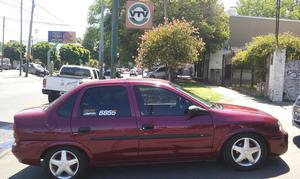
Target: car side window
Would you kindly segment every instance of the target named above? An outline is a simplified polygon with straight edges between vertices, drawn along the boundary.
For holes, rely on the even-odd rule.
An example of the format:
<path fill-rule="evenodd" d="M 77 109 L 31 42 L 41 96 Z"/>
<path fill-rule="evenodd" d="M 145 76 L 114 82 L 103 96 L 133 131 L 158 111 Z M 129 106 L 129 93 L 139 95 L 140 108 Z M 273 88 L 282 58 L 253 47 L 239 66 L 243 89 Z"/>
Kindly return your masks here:
<path fill-rule="evenodd" d="M 86 116 L 103 117 L 127 117 L 131 116 L 131 113 L 129 100 L 128 95 L 127 88 L 122 86 L 104 86 L 102 87 L 96 87 L 88 89 L 83 95 L 83 96 L 80 103 L 80 116 L 82 117 Z"/>
<path fill-rule="evenodd" d="M 68 118 L 72 116 L 72 112 L 74 105 L 75 102 L 78 95 L 78 92 L 72 95 L 67 99 L 64 101 L 62 105 L 58 108 L 57 113 L 59 116 L 63 117 Z"/>
<path fill-rule="evenodd" d="M 139 107 L 140 112 L 142 116 L 182 116 L 186 114 L 188 109 L 188 107 L 192 105 L 192 103 L 181 96 L 169 90 L 157 87 L 147 86 L 135 86 L 134 89 L 137 100 Z"/>
<path fill-rule="evenodd" d="M 166 71 L 166 68 L 164 67 L 159 69 L 158 68 L 157 72 L 162 72 Z"/>

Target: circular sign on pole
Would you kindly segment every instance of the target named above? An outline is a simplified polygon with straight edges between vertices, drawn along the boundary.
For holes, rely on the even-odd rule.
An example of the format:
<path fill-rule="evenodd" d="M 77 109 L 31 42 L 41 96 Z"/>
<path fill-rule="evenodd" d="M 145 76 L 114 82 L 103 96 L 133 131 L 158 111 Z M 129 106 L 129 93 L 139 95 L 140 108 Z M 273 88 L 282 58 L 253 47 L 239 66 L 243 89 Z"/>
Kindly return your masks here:
<path fill-rule="evenodd" d="M 144 29 L 151 28 L 152 26 L 153 5 L 150 1 L 143 2 L 131 1 L 127 1 L 127 10 L 126 15 L 127 13 L 126 23 L 126 27 L 129 28 Z"/>

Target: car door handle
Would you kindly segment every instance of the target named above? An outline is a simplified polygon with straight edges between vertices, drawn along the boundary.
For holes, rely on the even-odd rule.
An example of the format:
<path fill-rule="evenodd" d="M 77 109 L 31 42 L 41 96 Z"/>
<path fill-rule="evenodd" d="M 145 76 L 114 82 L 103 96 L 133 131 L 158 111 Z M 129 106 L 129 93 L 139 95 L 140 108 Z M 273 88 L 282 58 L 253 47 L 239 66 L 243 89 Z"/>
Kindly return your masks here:
<path fill-rule="evenodd" d="M 91 132 L 91 128 L 89 127 L 81 127 L 78 129 L 78 133 L 86 133 Z"/>
<path fill-rule="evenodd" d="M 141 130 L 153 130 L 154 129 L 154 125 L 152 124 L 143 124 L 141 128 Z"/>

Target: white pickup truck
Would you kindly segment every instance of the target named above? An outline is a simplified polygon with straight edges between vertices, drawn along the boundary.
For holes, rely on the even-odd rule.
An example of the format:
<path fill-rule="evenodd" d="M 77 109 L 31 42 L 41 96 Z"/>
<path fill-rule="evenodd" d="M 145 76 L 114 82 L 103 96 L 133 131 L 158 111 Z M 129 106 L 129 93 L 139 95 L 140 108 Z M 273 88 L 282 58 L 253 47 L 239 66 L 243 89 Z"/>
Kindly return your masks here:
<path fill-rule="evenodd" d="M 99 74 L 100 76 L 99 70 L 94 68 L 82 66 L 68 65 L 63 65 L 60 70 L 58 75 L 54 76 L 48 76 L 44 78 L 43 83 L 42 93 L 48 95 L 48 101 L 51 102 L 53 101 L 63 94 L 71 90 L 79 85 L 84 82 L 95 80 L 99 79 Z"/>

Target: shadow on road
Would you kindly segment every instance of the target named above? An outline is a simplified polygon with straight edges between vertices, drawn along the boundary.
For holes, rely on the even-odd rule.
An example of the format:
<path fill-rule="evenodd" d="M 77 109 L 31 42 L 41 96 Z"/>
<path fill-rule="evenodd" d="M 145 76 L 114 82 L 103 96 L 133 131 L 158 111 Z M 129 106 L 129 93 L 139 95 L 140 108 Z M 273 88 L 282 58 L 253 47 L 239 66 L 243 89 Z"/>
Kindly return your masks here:
<path fill-rule="evenodd" d="M 293 143 L 300 149 L 300 134 L 299 136 L 295 136 L 293 139 Z"/>
<path fill-rule="evenodd" d="M 244 178 L 254 178 L 258 179 L 263 178 L 270 178 L 282 175 L 286 173 L 290 170 L 289 166 L 280 158 L 273 158 L 268 161 L 262 168 L 254 171 L 244 172 L 232 170 L 232 169 L 225 166 L 219 162 L 199 162 L 191 163 L 171 164 L 155 165 L 133 166 L 105 167 L 95 168 L 88 171 L 88 175 L 83 178 L 94 179 L 102 178 L 109 179 L 152 179 L 167 179 L 165 178 L 179 179 L 186 178 L 184 179 L 193 178 Z M 10 179 L 45 178 L 46 175 L 43 169 L 39 167 L 28 167 L 10 177 Z"/>

